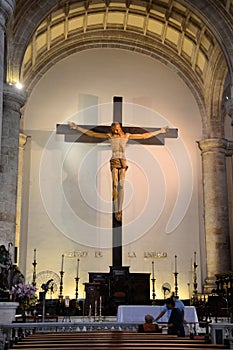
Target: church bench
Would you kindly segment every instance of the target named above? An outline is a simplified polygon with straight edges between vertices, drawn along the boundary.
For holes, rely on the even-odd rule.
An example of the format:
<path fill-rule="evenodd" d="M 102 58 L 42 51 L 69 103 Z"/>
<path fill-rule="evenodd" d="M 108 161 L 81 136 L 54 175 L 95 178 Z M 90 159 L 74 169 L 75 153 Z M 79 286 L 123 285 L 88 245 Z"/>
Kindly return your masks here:
<path fill-rule="evenodd" d="M 49 350 L 53 349 L 60 350 L 68 350 L 72 349 L 75 350 L 87 348 L 92 348 L 98 350 L 148 350 L 156 349 L 171 350 L 191 350 L 189 349 L 206 350 L 221 349 L 226 348 L 222 345 L 205 344 L 202 339 L 193 340 L 186 338 L 179 338 L 175 336 L 156 334 L 149 334 L 120 332 L 98 333 L 92 332 L 94 333 L 63 333 L 41 334 L 36 334 L 29 336 L 12 348 L 24 350 L 31 349 Z"/>

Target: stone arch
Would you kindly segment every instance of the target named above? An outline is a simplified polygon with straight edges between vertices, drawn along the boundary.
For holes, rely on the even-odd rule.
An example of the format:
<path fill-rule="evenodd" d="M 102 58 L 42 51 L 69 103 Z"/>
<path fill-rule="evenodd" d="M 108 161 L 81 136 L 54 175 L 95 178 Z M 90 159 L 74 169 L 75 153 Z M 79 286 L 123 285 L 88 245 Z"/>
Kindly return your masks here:
<path fill-rule="evenodd" d="M 183 1 L 166 0 L 158 3 L 153 1 L 145 2 L 140 0 L 102 1 L 98 0 L 92 1 L 62 1 L 58 4 L 55 0 L 41 1 L 39 6 L 35 0 L 22 2 L 18 0 L 16 8 L 16 15 L 10 27 L 11 39 L 8 44 L 8 81 L 13 82 L 23 76 L 25 81 L 26 88 L 30 91 L 34 84 L 50 66 L 69 54 L 92 47 L 115 47 L 127 49 L 149 55 L 171 66 L 182 78 L 191 89 L 198 103 L 203 119 L 203 134 L 211 133 L 205 129 L 211 126 L 211 119 L 215 122 L 221 113 L 222 97 L 225 78 L 228 71 L 232 80 L 232 59 L 230 53 L 232 48 L 230 23 L 227 12 L 223 12 L 221 6 L 217 6 L 206 0 L 204 5 L 195 0 Z M 20 14 L 26 11 L 22 21 Z M 228 11 L 230 16 L 231 7 Z M 217 61 L 219 66 L 215 67 Z M 27 58 L 31 55 L 31 59 Z"/>

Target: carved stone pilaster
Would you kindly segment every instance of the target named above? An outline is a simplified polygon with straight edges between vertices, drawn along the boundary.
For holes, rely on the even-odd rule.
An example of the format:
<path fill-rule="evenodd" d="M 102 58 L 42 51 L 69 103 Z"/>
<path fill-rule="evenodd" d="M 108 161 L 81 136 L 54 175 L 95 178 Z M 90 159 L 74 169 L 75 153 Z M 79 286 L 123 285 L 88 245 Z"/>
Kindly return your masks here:
<path fill-rule="evenodd" d="M 1 160 L 0 175 L 0 239 L 3 244 L 8 244 L 8 242 L 15 242 L 16 205 L 17 193 L 18 162 L 19 131 L 20 109 L 24 104 L 26 100 L 26 96 L 25 92 L 21 91 L 10 85 L 5 85 L 3 95 L 3 112 L 2 135 Z"/>
<path fill-rule="evenodd" d="M 233 98 L 231 98 L 227 100 L 225 104 L 226 113 L 232 118 L 232 126 L 233 124 Z"/>
<path fill-rule="evenodd" d="M 1 26 L 4 31 L 5 31 L 6 25 L 10 18 L 12 17 L 15 6 L 15 0 L 0 0 L 0 29 L 1 31 Z"/>
<path fill-rule="evenodd" d="M 206 250 L 206 260 L 207 276 L 206 281 L 207 285 L 205 287 L 206 291 L 210 291 L 210 289 L 216 287 L 214 283 L 215 279 L 215 274 L 225 272 L 230 270 L 231 261 L 230 256 L 229 231 L 229 223 L 228 204 L 227 187 L 226 164 L 226 155 L 228 143 L 226 139 L 212 138 L 199 141 L 199 147 L 202 153 L 203 184 L 204 202 L 204 216 L 205 228 Z"/>
<path fill-rule="evenodd" d="M 0 152 L 1 150 L 1 143 L 2 125 L 3 103 L 3 94 L 4 76 L 5 74 L 4 69 L 6 69 L 6 67 L 4 67 L 5 47 L 5 37 L 6 27 L 7 23 L 13 14 L 14 9 L 15 5 L 15 0 L 0 0 Z"/>

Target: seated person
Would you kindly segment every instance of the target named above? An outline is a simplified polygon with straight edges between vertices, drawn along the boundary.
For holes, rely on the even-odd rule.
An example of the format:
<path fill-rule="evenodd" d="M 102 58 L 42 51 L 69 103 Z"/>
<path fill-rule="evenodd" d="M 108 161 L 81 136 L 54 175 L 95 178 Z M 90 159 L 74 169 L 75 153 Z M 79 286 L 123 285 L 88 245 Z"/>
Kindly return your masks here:
<path fill-rule="evenodd" d="M 159 328 L 158 324 L 153 324 L 154 319 L 152 315 L 149 314 L 145 315 L 145 323 L 138 326 L 138 332 L 147 333 L 153 333 L 151 332 L 157 333 L 161 333 L 162 330 Z"/>
<path fill-rule="evenodd" d="M 182 314 L 179 308 L 178 309 L 175 305 L 174 299 L 170 298 L 166 300 L 166 305 L 169 310 L 171 310 L 171 313 L 168 322 L 168 334 L 175 335 L 177 335 L 181 337 L 185 337 L 185 333 L 183 323 L 183 319 Z"/>

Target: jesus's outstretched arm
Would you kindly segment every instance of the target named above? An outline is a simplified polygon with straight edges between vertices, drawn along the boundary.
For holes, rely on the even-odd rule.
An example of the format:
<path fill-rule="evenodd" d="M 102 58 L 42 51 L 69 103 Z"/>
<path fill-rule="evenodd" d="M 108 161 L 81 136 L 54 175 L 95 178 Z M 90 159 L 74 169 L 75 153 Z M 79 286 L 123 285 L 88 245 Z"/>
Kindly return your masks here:
<path fill-rule="evenodd" d="M 71 128 L 79 131 L 89 136 L 103 139 L 108 139 L 109 137 L 107 133 L 94 132 L 94 131 L 87 129 L 81 127 L 76 124 L 77 123 L 72 122 L 68 122 L 68 123 L 70 127 Z"/>
<path fill-rule="evenodd" d="M 146 139 L 156 136 L 156 135 L 166 133 L 168 129 L 168 126 L 166 126 L 158 130 L 153 132 L 149 132 L 140 134 L 133 134 L 135 133 L 129 134 L 129 139 Z"/>

